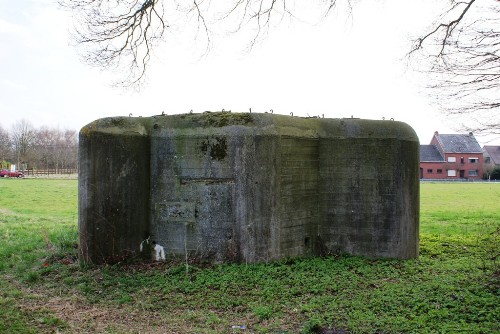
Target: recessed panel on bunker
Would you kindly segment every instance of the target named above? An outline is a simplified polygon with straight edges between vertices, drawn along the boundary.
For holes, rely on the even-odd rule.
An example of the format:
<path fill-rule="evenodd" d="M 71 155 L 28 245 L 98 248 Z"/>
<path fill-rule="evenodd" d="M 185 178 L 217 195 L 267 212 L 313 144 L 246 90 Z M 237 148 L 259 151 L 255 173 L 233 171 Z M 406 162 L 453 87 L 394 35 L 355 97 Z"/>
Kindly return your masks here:
<path fill-rule="evenodd" d="M 152 151 L 157 158 L 153 160 L 151 174 L 153 182 L 152 191 L 153 217 L 151 227 L 151 233 L 153 238 L 166 247 L 171 254 L 189 254 L 195 257 L 221 259 L 228 257 L 226 250 L 230 247 L 232 235 L 234 178 L 232 156 L 228 150 L 225 137 L 208 134 L 188 136 L 178 134 L 172 129 L 164 129 L 158 125 L 153 134 Z"/>
<path fill-rule="evenodd" d="M 319 204 L 320 206 L 319 179 L 319 138 L 281 137 L 280 184 L 280 249 L 289 256 L 298 256 L 308 254 L 313 254 L 316 242 L 320 220 Z"/>
<path fill-rule="evenodd" d="M 85 242 L 86 248 L 81 248 L 81 260 L 99 262 L 132 254 L 139 250 L 140 241 L 148 237 L 163 246 L 168 256 L 189 256 L 211 261 L 259 262 L 293 256 L 306 256 L 342 252 L 373 257 L 412 258 L 418 256 L 419 193 L 418 170 L 419 142 L 413 130 L 406 124 L 392 121 L 304 118 L 266 114 L 206 113 L 142 118 L 109 118 L 96 121 L 81 129 L 80 193 L 79 222 L 81 243 Z M 124 163 L 142 168 L 133 170 L 137 178 L 131 183 L 116 183 L 111 172 L 103 174 L 95 169 L 101 165 L 91 162 L 106 158 L 114 166 Z M 92 243 L 103 242 L 95 231 L 105 231 L 113 218 L 102 207 L 117 207 L 121 207 L 119 220 L 108 235 L 114 245 L 126 245 L 127 249 L 94 247 Z M 126 142 L 127 146 L 115 146 L 109 150 L 94 150 L 99 146 L 115 142 Z M 111 189 L 108 197 L 103 198 L 96 185 Z M 138 214 L 133 207 L 145 211 Z M 122 196 L 123 191 L 130 192 L 126 197 Z M 96 221 L 89 217 L 102 217 Z M 145 149 L 137 154 L 138 147 Z M 129 169 L 120 168 L 124 174 Z M 110 136 L 115 139 L 102 141 Z"/>

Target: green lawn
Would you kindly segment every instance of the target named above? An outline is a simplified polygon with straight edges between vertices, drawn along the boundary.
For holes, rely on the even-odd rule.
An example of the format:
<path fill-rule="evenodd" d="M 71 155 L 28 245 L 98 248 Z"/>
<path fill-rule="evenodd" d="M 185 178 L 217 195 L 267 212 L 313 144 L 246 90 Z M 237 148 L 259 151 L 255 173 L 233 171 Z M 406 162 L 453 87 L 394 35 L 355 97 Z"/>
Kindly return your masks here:
<path fill-rule="evenodd" d="M 374 260 L 343 255 L 320 258 L 293 259 L 265 264 L 204 266 L 198 263 L 189 263 L 188 274 L 182 261 L 173 260 L 163 264 L 153 263 L 90 267 L 81 267 L 75 262 L 77 235 L 77 180 L 0 179 L 0 333 L 327 333 L 328 328 L 353 333 L 500 333 L 500 184 L 456 183 L 451 184 L 427 183 L 421 185 L 420 259 L 415 260 Z"/>

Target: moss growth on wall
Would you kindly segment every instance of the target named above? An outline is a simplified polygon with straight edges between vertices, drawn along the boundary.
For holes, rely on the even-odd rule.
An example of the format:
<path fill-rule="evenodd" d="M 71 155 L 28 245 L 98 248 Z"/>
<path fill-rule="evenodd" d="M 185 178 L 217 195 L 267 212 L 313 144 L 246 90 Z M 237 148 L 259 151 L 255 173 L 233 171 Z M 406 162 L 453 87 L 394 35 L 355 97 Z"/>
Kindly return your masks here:
<path fill-rule="evenodd" d="M 193 113 L 178 115 L 168 116 L 171 117 L 180 119 L 185 122 L 189 122 L 193 125 L 199 127 L 203 127 L 207 128 L 211 127 L 218 128 L 227 126 L 250 125 L 253 123 L 253 118 L 251 113 L 234 113 L 227 111 L 229 112 L 205 112 L 201 114 L 197 114 Z"/>
<path fill-rule="evenodd" d="M 200 148 L 203 153 L 208 153 L 212 159 L 222 160 L 226 157 L 227 153 L 227 147 L 226 138 L 222 136 L 217 136 L 213 138 L 208 138 L 201 143 Z"/>

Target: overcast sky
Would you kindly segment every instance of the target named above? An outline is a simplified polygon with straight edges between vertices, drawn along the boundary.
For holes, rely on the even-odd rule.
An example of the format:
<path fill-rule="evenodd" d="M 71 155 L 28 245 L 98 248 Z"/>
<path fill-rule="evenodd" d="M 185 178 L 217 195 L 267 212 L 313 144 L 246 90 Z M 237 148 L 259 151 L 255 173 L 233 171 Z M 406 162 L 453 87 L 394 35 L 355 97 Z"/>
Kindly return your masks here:
<path fill-rule="evenodd" d="M 114 75 L 80 63 L 76 49 L 70 43 L 69 30 L 72 23 L 68 13 L 60 10 L 53 0 L 26 0 L 20 1 L 0 0 L 0 126 L 9 130 L 13 123 L 23 118 L 30 120 L 35 127 L 44 126 L 77 129 L 96 119 L 111 116 L 148 116 L 163 113 L 171 114 L 222 110 L 263 112 L 273 109 L 275 113 L 299 116 L 322 115 L 333 118 L 356 117 L 371 119 L 393 118 L 407 123 L 414 128 L 422 144 L 428 144 L 434 132 L 456 133 L 457 121 L 448 119 L 440 113 L 423 92 L 424 79 L 408 67 L 404 57 L 410 46 L 409 40 L 425 30 L 439 13 L 435 0 L 397 0 L 363 1 L 355 5 L 352 17 L 341 14 L 332 15 L 318 24 L 284 21 L 250 52 L 245 52 L 248 35 L 215 36 L 212 49 L 208 55 L 202 57 L 204 46 L 202 35 L 196 40 L 183 34 L 172 36 L 162 48 L 156 51 L 146 84 L 139 92 L 110 87 Z M 477 137 L 482 145 L 488 138 Z M 488 144 L 500 144 L 498 139 Z"/>

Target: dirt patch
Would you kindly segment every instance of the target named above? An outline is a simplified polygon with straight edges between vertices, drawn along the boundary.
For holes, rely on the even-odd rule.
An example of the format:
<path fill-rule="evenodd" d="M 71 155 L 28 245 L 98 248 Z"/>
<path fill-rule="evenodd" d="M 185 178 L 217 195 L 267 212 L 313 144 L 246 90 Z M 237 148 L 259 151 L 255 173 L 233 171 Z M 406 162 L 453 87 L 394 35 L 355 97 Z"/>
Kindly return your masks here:
<path fill-rule="evenodd" d="M 10 283 L 23 292 L 26 297 L 17 299 L 17 304 L 21 311 L 29 315 L 47 312 L 52 316 L 61 320 L 65 323 L 62 329 L 53 328 L 48 331 L 46 326 L 39 328 L 41 333 L 142 333 L 158 333 L 175 334 L 184 332 L 179 324 L 172 321 L 176 317 L 173 311 L 171 316 L 167 316 L 159 310 L 142 309 L 136 305 L 132 308 L 127 306 L 91 305 L 82 295 L 73 291 L 70 295 L 66 291 L 57 296 L 55 290 L 49 291 L 36 288 L 30 288 L 11 281 Z"/>
<path fill-rule="evenodd" d="M 13 213 L 14 212 L 10 210 L 5 208 L 0 208 L 0 214 L 7 215 L 12 215 Z"/>
<path fill-rule="evenodd" d="M 177 333 L 177 331 L 166 328 L 158 314 L 150 311 L 146 313 L 138 311 L 121 308 L 114 308 L 92 305 L 87 304 L 85 300 L 79 296 L 74 296 L 71 298 L 57 297 L 40 297 L 31 304 L 23 306 L 29 311 L 49 311 L 56 317 L 64 321 L 68 327 L 64 329 L 64 333 L 101 333 L 113 331 L 123 333 Z"/>

